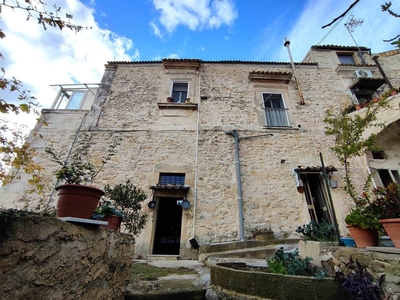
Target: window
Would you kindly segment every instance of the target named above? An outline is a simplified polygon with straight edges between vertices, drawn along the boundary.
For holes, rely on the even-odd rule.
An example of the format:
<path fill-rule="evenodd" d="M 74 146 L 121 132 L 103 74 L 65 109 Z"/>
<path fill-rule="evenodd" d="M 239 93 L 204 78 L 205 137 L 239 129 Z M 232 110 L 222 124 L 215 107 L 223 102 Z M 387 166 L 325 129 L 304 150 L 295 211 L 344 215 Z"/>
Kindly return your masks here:
<path fill-rule="evenodd" d="M 352 65 L 356 64 L 352 54 L 338 54 L 338 59 L 339 57 L 340 64 L 352 64 Z"/>
<path fill-rule="evenodd" d="M 86 91 L 82 90 L 70 90 L 62 89 L 59 97 L 54 108 L 55 109 L 80 109 L 82 105 L 83 101 L 82 101 L 85 97 Z"/>
<path fill-rule="evenodd" d="M 160 173 L 159 184 L 165 184 L 180 185 L 184 185 L 185 183 L 185 174 L 171 173 Z"/>
<path fill-rule="evenodd" d="M 397 170 L 393 170 L 381 169 L 382 170 L 378 170 L 378 173 L 381 181 L 384 186 L 387 187 L 391 182 L 395 182 L 400 183 L 400 178 L 399 173 Z"/>
<path fill-rule="evenodd" d="M 173 102 L 178 103 L 185 103 L 187 98 L 188 98 L 188 83 L 173 83 L 172 92 L 172 94 Z"/>
<path fill-rule="evenodd" d="M 287 110 L 284 105 L 282 94 L 270 93 L 263 93 L 263 100 L 266 118 L 267 126 L 276 127 L 288 127 L 289 125 L 287 114 Z"/>
<path fill-rule="evenodd" d="M 372 155 L 372 158 L 375 159 L 385 159 L 384 151 L 371 151 Z"/>

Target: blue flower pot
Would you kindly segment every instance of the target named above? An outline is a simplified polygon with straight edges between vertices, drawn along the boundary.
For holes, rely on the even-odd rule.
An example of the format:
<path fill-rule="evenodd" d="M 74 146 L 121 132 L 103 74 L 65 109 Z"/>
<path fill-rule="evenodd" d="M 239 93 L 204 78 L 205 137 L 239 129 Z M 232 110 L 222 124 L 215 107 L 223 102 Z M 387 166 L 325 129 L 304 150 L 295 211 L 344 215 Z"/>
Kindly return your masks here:
<path fill-rule="evenodd" d="M 346 245 L 344 246 L 351 247 L 356 247 L 356 245 L 354 239 L 350 237 L 344 237 L 339 239 Z"/>

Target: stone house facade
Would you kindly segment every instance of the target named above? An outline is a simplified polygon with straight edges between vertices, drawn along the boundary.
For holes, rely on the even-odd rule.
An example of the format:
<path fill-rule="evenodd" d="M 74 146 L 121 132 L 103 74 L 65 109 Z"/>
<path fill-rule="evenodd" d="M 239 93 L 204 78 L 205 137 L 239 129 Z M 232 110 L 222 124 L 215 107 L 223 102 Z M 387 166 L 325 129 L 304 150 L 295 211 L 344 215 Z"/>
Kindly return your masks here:
<path fill-rule="evenodd" d="M 342 189 L 343 168 L 330 149 L 333 144 L 332 137 L 325 135 L 324 119 L 328 109 L 340 110 L 354 104 L 370 100 L 389 88 L 388 81 L 394 87 L 400 87 L 400 50 L 373 55 L 366 47 L 313 46 L 303 61 L 292 65 L 287 62 L 208 61 L 193 59 L 165 59 L 161 61 L 137 62 L 107 62 L 102 82 L 90 90 L 96 92 L 93 101 L 86 97 L 87 89 L 79 97 L 80 105 L 63 109 L 43 109 L 42 116 L 50 126 L 37 125 L 29 141 L 38 153 L 37 161 L 44 166 L 43 175 L 49 181 L 49 191 L 40 197 L 27 193 L 26 175 L 21 174 L 22 180 L 2 188 L 1 203 L 6 206 L 22 206 L 25 202 L 34 203 L 40 200 L 55 205 L 56 197 L 48 198 L 55 183 L 52 174 L 54 166 L 42 152 L 47 145 L 59 149 L 80 149 L 92 159 L 99 161 L 112 141 L 119 141 L 119 150 L 92 184 L 98 187 L 122 183 L 127 179 L 148 192 L 148 200 L 142 210 L 148 214 L 148 223 L 136 240 L 137 255 L 143 257 L 151 255 L 175 255 L 184 258 L 197 258 L 196 243 L 201 244 L 225 242 L 249 239 L 263 232 L 272 232 L 275 237 L 294 237 L 296 228 L 312 220 L 338 222 L 342 236 L 348 234 L 343 220 L 352 204 Z M 400 145 L 398 141 L 399 128 L 398 113 L 400 96 L 389 97 L 392 109 L 381 111 L 381 118 L 388 126 L 377 131 L 378 141 L 386 149 L 382 160 L 370 154 L 351 162 L 356 183 L 358 178 L 364 180 L 369 169 L 382 169 L 374 179 L 379 185 L 390 180 L 399 182 Z M 321 158 L 324 162 L 326 177 L 323 172 Z"/>

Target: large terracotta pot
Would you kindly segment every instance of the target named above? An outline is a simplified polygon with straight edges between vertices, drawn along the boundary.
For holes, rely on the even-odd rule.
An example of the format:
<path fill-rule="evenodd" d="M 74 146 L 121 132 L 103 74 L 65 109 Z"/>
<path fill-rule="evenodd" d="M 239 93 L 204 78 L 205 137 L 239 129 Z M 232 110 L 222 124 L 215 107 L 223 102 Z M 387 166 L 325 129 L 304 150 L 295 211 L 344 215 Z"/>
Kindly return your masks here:
<path fill-rule="evenodd" d="M 400 218 L 394 218 L 390 219 L 380 219 L 379 221 L 383 226 L 386 232 L 389 236 L 393 242 L 396 248 L 400 248 Z"/>
<path fill-rule="evenodd" d="M 378 234 L 377 230 L 371 229 L 363 229 L 359 227 L 355 226 L 347 226 L 350 232 L 351 237 L 353 238 L 358 248 L 379 246 L 378 245 Z"/>
<path fill-rule="evenodd" d="M 101 225 L 101 227 L 117 231 L 119 230 L 122 221 L 122 217 L 115 215 L 109 215 L 100 219 L 100 220 L 109 222 L 108 223 L 108 225 Z"/>
<path fill-rule="evenodd" d="M 96 208 L 101 197 L 105 193 L 101 190 L 90 186 L 80 185 L 61 185 L 55 188 L 58 192 L 57 213 L 57 217 L 74 217 L 78 218 L 91 219 L 92 215 Z"/>

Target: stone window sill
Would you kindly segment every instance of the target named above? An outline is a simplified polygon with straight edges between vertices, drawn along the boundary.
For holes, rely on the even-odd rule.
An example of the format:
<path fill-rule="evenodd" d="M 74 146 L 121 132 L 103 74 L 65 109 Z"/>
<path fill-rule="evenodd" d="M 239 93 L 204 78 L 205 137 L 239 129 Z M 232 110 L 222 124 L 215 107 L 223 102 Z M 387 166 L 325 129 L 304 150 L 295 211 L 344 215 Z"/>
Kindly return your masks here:
<path fill-rule="evenodd" d="M 193 110 L 197 110 L 197 104 L 195 103 L 157 103 L 159 109 L 180 109 Z"/>

